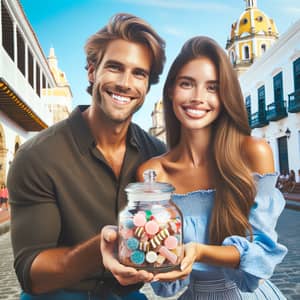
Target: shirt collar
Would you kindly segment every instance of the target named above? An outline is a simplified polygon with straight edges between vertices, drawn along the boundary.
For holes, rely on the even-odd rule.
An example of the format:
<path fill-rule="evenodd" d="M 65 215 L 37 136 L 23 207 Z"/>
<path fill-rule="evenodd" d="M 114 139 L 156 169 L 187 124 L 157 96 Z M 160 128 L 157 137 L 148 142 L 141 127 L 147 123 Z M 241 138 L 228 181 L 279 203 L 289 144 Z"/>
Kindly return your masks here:
<path fill-rule="evenodd" d="M 81 153 L 84 154 L 88 151 L 91 146 L 95 144 L 95 141 L 90 128 L 89 127 L 87 123 L 83 117 L 82 112 L 88 108 L 90 106 L 86 105 L 80 105 L 75 108 L 70 115 L 68 120 L 71 127 L 72 134 L 74 139 L 76 142 Z"/>
<path fill-rule="evenodd" d="M 75 108 L 70 115 L 68 120 L 70 124 L 71 128 L 72 134 L 82 154 L 85 154 L 90 148 L 95 146 L 95 140 L 92 134 L 91 130 L 82 115 L 83 111 L 90 107 L 87 105 L 80 105 Z M 131 123 L 128 130 L 127 138 L 127 142 L 131 145 L 135 147 L 139 150 L 143 148 L 140 140 L 137 134 L 138 127 L 135 123 Z"/>

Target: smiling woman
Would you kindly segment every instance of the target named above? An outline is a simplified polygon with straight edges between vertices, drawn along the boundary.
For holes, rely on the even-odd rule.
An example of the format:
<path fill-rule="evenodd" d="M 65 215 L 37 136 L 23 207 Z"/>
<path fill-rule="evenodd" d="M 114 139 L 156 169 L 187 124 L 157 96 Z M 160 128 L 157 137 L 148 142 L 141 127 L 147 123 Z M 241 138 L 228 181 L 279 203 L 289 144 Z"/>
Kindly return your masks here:
<path fill-rule="evenodd" d="M 177 191 L 172 200 L 181 209 L 184 219 L 183 233 L 185 246 L 185 256 L 181 264 L 181 270 L 155 275 L 152 286 L 156 294 L 163 296 L 171 296 L 187 285 L 186 291 L 178 298 L 183 300 L 264 299 L 286 299 L 269 280 L 275 267 L 287 253 L 287 249 L 277 241 L 277 235 L 275 230 L 276 222 L 285 205 L 282 194 L 275 188 L 276 177 L 272 153 L 268 144 L 264 141 L 252 138 L 241 91 L 237 77 L 225 52 L 215 41 L 207 37 L 199 36 L 187 41 L 171 66 L 164 87 L 164 107 L 168 145 L 170 151 L 163 155 L 152 159 L 140 166 L 137 173 L 140 181 L 145 170 L 155 169 L 158 181 L 171 183 Z"/>

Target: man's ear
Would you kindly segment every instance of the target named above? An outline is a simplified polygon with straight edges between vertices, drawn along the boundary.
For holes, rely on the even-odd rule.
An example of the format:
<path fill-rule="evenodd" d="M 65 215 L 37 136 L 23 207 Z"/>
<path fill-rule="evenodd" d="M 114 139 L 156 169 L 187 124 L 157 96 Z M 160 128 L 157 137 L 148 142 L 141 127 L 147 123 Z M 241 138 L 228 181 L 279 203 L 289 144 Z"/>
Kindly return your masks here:
<path fill-rule="evenodd" d="M 90 83 L 94 83 L 95 71 L 94 65 L 93 64 L 89 64 L 87 71 L 88 73 L 88 79 Z"/>

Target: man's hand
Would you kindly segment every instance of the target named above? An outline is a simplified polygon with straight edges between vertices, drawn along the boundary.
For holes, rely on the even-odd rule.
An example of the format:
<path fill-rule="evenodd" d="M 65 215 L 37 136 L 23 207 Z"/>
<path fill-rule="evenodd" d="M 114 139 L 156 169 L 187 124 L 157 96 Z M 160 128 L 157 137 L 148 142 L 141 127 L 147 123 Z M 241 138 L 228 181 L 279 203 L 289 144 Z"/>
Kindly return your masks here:
<path fill-rule="evenodd" d="M 122 286 L 134 284 L 140 282 L 150 282 L 153 278 L 153 274 L 142 270 L 137 270 L 131 267 L 123 266 L 125 265 L 120 264 L 117 258 L 115 253 L 115 249 L 117 246 L 118 235 L 117 230 L 117 226 L 104 226 L 101 232 L 101 239 L 100 246 L 102 257 L 104 267 L 109 270 Z"/>

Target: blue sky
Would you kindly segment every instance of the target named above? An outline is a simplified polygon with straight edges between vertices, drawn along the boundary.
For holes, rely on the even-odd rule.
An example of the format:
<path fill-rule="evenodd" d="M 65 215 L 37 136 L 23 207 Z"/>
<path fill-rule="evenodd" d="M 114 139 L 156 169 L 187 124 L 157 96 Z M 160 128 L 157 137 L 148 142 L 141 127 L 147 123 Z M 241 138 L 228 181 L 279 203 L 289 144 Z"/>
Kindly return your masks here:
<path fill-rule="evenodd" d="M 150 23 L 166 41 L 166 48 L 167 60 L 164 72 L 159 83 L 152 87 L 141 110 L 134 117 L 134 121 L 140 125 L 146 130 L 151 126 L 151 114 L 155 102 L 160 98 L 163 84 L 168 68 L 183 44 L 188 38 L 197 35 L 206 35 L 212 37 L 224 48 L 230 32 L 231 24 L 238 19 L 240 15 L 245 9 L 245 0 L 229 0 L 225 1 L 213 0 L 208 1 L 194 0 L 80 0 L 47 0 L 43 1 L 33 0 L 20 0 L 21 3 L 46 55 L 48 56 L 50 47 L 53 46 L 59 62 L 59 68 L 65 72 L 74 96 L 73 106 L 80 104 L 89 104 L 91 101 L 90 97 L 85 91 L 87 84 L 85 65 L 85 57 L 83 49 L 85 42 L 89 36 L 104 26 L 112 15 L 119 12 L 125 12 L 137 15 Z M 300 17 L 300 5 L 299 0 L 257 0 L 258 7 L 270 17 L 274 19 L 280 34 L 284 32 Z"/>

